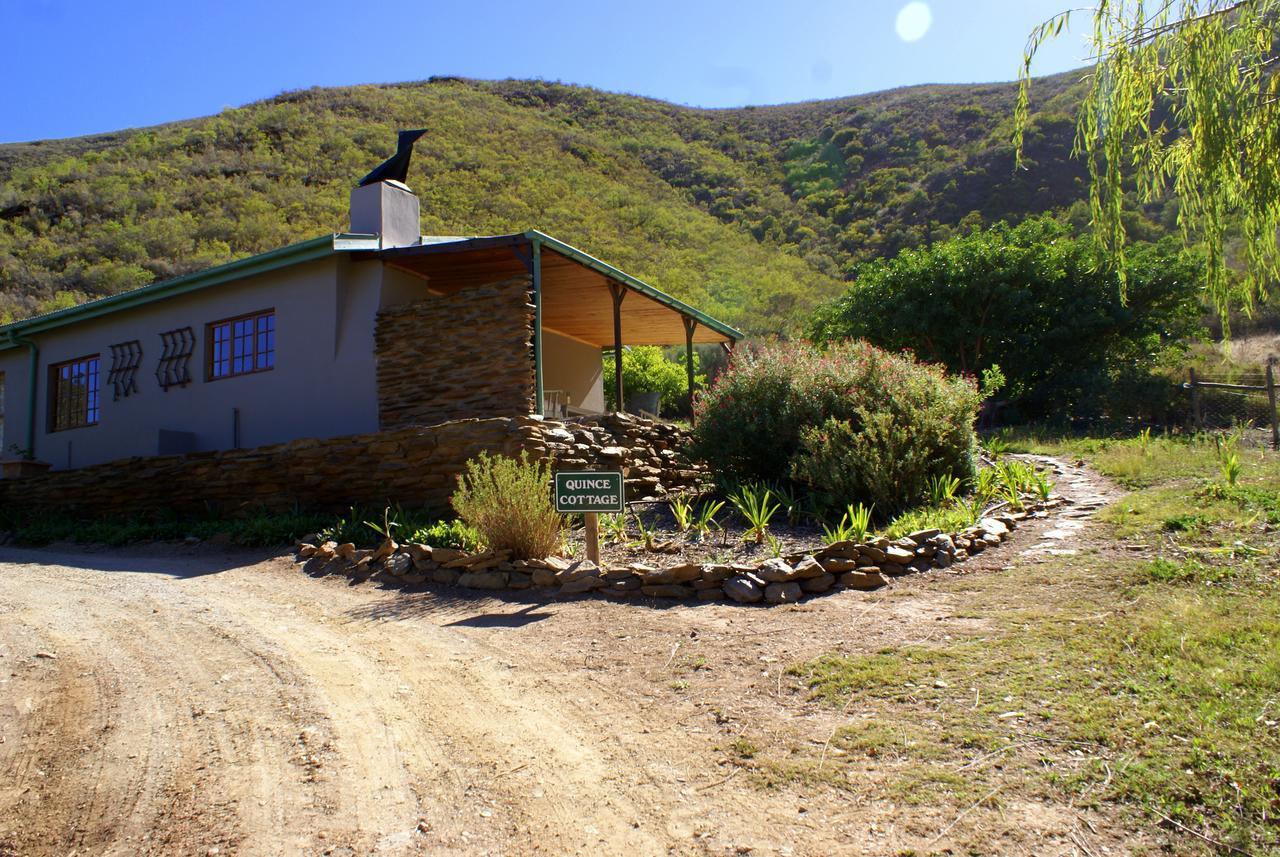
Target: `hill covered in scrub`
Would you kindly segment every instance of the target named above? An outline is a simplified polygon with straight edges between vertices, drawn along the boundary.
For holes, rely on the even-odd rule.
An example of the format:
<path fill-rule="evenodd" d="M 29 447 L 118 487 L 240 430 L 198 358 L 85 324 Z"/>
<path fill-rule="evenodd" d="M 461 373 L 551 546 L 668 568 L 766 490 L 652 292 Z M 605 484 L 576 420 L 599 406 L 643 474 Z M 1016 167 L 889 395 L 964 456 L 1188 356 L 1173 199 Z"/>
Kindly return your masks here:
<path fill-rule="evenodd" d="M 941 239 L 976 224 L 1078 206 L 1087 188 L 1082 164 L 1070 159 L 1078 72 L 1039 80 L 1034 91 L 1036 114 L 1028 139 L 1029 170 L 1014 172 L 1010 134 L 1014 84 L 922 86 L 847 98 L 772 107 L 706 110 L 550 82 L 441 79 L 413 83 L 297 91 L 197 120 L 81 138 L 0 146 L 0 315 L 19 317 L 126 289 L 347 227 L 347 193 L 356 180 L 391 152 L 397 128 L 430 128 L 417 146 L 408 182 L 421 197 L 424 233 L 487 234 L 539 227 L 755 334 L 794 331 L 814 306 L 838 294 L 858 262 Z"/>

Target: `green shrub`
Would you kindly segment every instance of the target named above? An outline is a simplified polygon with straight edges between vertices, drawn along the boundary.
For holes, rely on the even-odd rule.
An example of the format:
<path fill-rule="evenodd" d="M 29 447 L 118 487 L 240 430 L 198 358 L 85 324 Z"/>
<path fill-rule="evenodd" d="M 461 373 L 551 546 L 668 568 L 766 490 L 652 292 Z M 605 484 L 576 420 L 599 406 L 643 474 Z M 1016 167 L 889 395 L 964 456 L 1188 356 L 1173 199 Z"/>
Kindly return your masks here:
<path fill-rule="evenodd" d="M 622 363 L 624 397 L 643 392 L 656 392 L 660 394 L 660 409 L 667 413 L 684 408 L 688 389 L 686 367 L 683 354 L 676 360 L 667 359 L 661 346 L 635 346 L 624 349 Z M 615 407 L 615 369 L 613 353 L 609 353 L 603 357 L 603 383 L 607 407 L 611 410 Z M 701 371 L 699 358 L 695 349 L 694 356 L 695 384 L 703 384 L 705 379 Z"/>
<path fill-rule="evenodd" d="M 452 504 L 463 521 L 479 533 L 481 539 L 490 550 L 511 550 L 515 559 L 542 558 L 551 555 L 558 547 L 562 518 L 553 508 L 550 486 L 551 465 L 530 461 L 526 452 L 522 452 L 519 460 L 483 453 L 467 462 L 466 472 L 459 480 L 459 486 L 451 498 Z"/>
<path fill-rule="evenodd" d="M 480 534 L 476 529 L 457 519 L 438 521 L 428 526 L 418 528 L 408 534 L 407 539 L 410 543 L 426 544 L 435 547 L 454 548 L 469 551 L 478 551 L 482 544 Z"/>
<path fill-rule="evenodd" d="M 944 476 L 966 480 L 973 477 L 976 442 L 973 427 L 981 397 L 973 381 L 945 374 L 940 368 L 917 363 L 907 356 L 888 354 L 864 342 L 834 343 L 824 350 L 806 343 L 778 344 L 751 351 L 742 348 L 697 404 L 694 450 L 726 483 L 799 481 L 822 498 L 826 506 L 840 508 L 850 503 L 873 504 L 879 514 L 890 515 L 927 498 L 930 479 Z"/>

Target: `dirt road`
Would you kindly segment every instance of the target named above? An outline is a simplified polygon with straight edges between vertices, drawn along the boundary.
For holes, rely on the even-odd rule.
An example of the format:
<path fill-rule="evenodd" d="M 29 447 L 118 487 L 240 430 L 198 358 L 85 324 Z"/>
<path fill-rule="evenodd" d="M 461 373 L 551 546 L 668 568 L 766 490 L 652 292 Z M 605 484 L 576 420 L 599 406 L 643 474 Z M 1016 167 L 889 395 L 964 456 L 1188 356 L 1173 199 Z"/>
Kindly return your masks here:
<path fill-rule="evenodd" d="M 860 806 L 840 789 L 762 789 L 728 761 L 725 746 L 743 732 L 814 745 L 840 721 L 841 712 L 818 711 L 784 671 L 786 664 L 831 650 L 872 649 L 966 629 L 944 578 L 918 580 L 880 593 L 842 593 L 785 609 L 764 610 L 726 605 L 684 605 L 647 609 L 595 599 L 546 601 L 461 596 L 456 589 L 408 593 L 305 576 L 288 558 L 164 548 L 151 552 L 0 551 L 0 855 L 169 854 L 768 854 L 880 853 L 882 831 L 899 822 L 894 806 Z M 913 809 L 922 836 L 943 828 L 951 808 Z M 1047 520 L 1018 530 L 1023 550 L 1054 524 Z M 1017 554 L 1008 544 L 983 559 L 994 569 Z"/>

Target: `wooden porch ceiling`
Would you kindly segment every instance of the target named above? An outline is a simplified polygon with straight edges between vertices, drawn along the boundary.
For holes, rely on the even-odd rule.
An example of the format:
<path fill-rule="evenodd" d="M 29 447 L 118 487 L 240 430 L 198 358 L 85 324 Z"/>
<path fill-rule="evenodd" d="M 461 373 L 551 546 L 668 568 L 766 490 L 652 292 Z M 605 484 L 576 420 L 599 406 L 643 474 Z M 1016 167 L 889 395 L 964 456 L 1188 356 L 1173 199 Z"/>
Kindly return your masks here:
<path fill-rule="evenodd" d="M 551 248 L 542 247 L 542 329 L 562 334 L 595 347 L 612 348 L 614 343 L 612 279 Z M 380 255 L 387 265 L 427 277 L 430 289 L 447 294 L 528 273 L 520 255 L 529 253 L 529 244 L 514 241 L 504 246 L 472 246 L 451 250 L 446 243 L 422 252 L 383 251 Z M 627 292 L 620 309 L 623 345 L 685 345 L 685 316 L 678 310 L 622 282 L 615 283 Z M 694 343 L 732 342 L 731 338 L 701 323 L 692 334 Z"/>

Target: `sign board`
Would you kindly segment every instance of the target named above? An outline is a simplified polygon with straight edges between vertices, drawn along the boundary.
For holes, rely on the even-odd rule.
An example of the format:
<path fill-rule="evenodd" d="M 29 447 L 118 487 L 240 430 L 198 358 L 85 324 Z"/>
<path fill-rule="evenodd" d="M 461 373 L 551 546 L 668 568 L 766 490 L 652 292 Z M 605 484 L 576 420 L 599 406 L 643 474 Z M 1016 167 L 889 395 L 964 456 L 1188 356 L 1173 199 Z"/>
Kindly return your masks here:
<path fill-rule="evenodd" d="M 569 513 L 619 513 L 624 511 L 624 480 L 621 471 L 563 471 L 554 473 L 554 504 L 556 512 Z"/>

